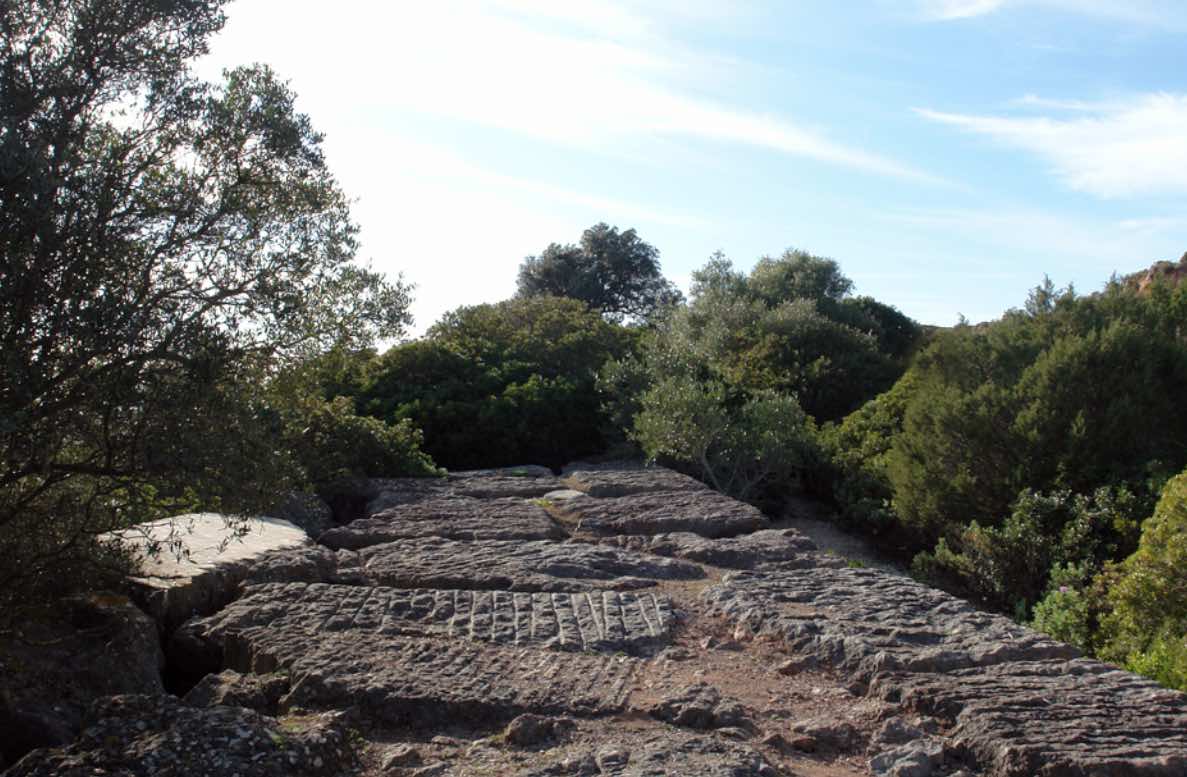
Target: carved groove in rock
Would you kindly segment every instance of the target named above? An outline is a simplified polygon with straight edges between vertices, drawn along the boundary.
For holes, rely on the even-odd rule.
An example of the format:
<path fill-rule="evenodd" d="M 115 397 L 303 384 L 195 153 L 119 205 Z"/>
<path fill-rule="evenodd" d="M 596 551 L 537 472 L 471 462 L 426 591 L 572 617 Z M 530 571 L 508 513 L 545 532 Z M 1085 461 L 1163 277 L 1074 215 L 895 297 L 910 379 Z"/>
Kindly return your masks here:
<path fill-rule="evenodd" d="M 668 642 L 674 617 L 670 601 L 650 593 L 622 593 L 611 591 L 569 593 L 371 588 L 315 584 L 293 583 L 248 586 L 243 597 L 216 615 L 186 625 L 184 632 L 206 641 L 220 642 L 229 634 L 252 637 L 253 630 L 289 629 L 310 636 L 323 632 L 345 631 L 405 637 L 458 638 L 480 642 L 571 651 L 636 653 Z"/>

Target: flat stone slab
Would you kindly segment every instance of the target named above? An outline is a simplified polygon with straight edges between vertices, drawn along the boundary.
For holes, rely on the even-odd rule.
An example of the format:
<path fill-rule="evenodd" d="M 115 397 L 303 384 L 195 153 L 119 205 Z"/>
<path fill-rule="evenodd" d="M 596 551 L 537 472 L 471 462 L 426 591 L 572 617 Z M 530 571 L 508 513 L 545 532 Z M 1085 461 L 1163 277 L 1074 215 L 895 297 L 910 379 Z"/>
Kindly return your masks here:
<path fill-rule="evenodd" d="M 585 591 L 599 589 L 632 589 L 651 586 L 658 580 L 687 580 L 704 578 L 704 570 L 689 562 L 652 556 L 615 548 L 579 543 L 560 543 L 545 541 L 485 541 L 465 542 L 432 537 L 422 537 L 365 548 L 358 552 L 362 575 L 373 584 L 405 588 L 500 589 L 515 591 Z"/>
<path fill-rule="evenodd" d="M 346 725 L 334 715 L 303 716 L 299 726 L 287 726 L 273 718 L 236 706 L 192 707 L 169 695 L 119 695 L 104 700 L 93 712 L 94 720 L 69 747 L 33 751 L 3 774 L 7 777 L 90 777 L 94 775 L 133 776 L 202 774 L 211 777 L 334 777 L 355 765 Z"/>
<path fill-rule="evenodd" d="M 533 593 L 498 591 L 404 589 L 292 583 L 247 586 L 243 597 L 215 615 L 186 625 L 183 629 L 193 640 L 218 642 L 230 634 L 244 635 L 255 629 L 281 628 L 311 634 L 329 630 L 404 637 L 436 638 L 564 651 L 641 653 L 668 644 L 675 617 L 669 599 L 646 592 Z"/>
<path fill-rule="evenodd" d="M 547 468 L 535 465 L 517 467 L 452 472 L 441 478 L 415 478 L 371 479 L 364 482 L 361 488 L 369 497 L 367 512 L 371 514 L 399 505 L 415 503 L 423 500 L 456 497 L 487 499 L 514 497 L 528 499 L 542 496 L 546 493 L 564 487 L 563 483 Z"/>
<path fill-rule="evenodd" d="M 308 586 L 299 600 L 285 599 L 274 589 L 260 589 L 258 595 L 269 600 L 188 623 L 171 640 L 170 654 L 193 667 L 203 663 L 244 673 L 267 674 L 284 669 L 292 688 L 279 702 L 281 712 L 295 708 L 321 710 L 354 708 L 373 720 L 393 725 L 502 722 L 522 713 L 598 715 L 621 710 L 641 661 L 621 655 L 582 653 L 420 636 L 448 629 L 448 621 L 411 617 L 411 607 L 437 601 L 435 593 L 353 588 L 332 592 L 328 586 Z M 387 606 L 398 610 L 401 603 L 410 608 L 389 618 Z M 404 636 L 400 631 L 412 631 L 418 636 Z"/>
<path fill-rule="evenodd" d="M 562 477 L 565 483 L 570 487 L 594 497 L 612 497 L 654 492 L 689 491 L 708 491 L 708 487 L 693 478 L 664 467 L 653 465 L 649 466 L 637 461 L 619 461 L 596 464 L 577 462 L 564 468 Z"/>
<path fill-rule="evenodd" d="M 688 532 L 710 538 L 731 537 L 767 528 L 770 522 L 757 508 L 712 491 L 690 491 L 649 492 L 617 497 L 598 498 L 586 496 L 566 499 L 556 508 L 576 520 L 576 531 L 599 535 L 652 535 L 675 532 Z"/>
<path fill-rule="evenodd" d="M 652 536 L 640 535 L 612 536 L 601 539 L 601 543 L 638 552 L 683 559 L 730 569 L 751 569 L 765 564 L 774 563 L 810 568 L 818 566 L 844 566 L 843 561 L 820 554 L 811 540 L 794 529 L 768 529 L 732 538 L 710 539 L 688 532 L 665 533 Z"/>
<path fill-rule="evenodd" d="M 243 536 L 236 536 L 227 517 L 214 512 L 182 515 L 147 523 L 105 536 L 132 547 L 139 557 L 140 574 L 132 579 L 136 597 L 166 631 L 194 615 L 212 612 L 233 599 L 238 585 L 247 575 L 255 562 L 269 553 L 309 546 L 311 542 L 305 531 L 287 521 L 271 517 L 252 518 Z M 179 542 L 182 550 L 180 557 L 168 544 L 173 538 Z M 154 543 L 164 545 L 158 554 L 151 555 L 146 552 Z"/>
<path fill-rule="evenodd" d="M 1080 656 L 1077 650 L 998 615 L 979 611 L 967 602 L 913 580 L 866 568 L 827 568 L 797 569 L 773 565 L 756 571 L 728 573 L 721 584 L 706 591 L 704 597 L 712 609 L 735 621 L 741 629 L 750 633 L 776 636 L 795 657 L 853 672 L 861 682 L 879 672 L 895 669 L 926 672 L 944 672 L 968 667 L 987 666 L 1011 660 L 1067 659 Z"/>
<path fill-rule="evenodd" d="M 1065 661 L 1017 661 L 938 674 L 890 672 L 877 678 L 870 694 L 901 702 L 909 708 L 943 720 L 957 749 L 971 752 L 988 773 L 1004 777 L 1124 775 L 1138 777 L 1167 777 L 1187 774 L 1187 695 L 1166 689 L 1145 679 L 1092 659 Z"/>
<path fill-rule="evenodd" d="M 518 498 L 502 498 L 480 499 L 462 496 L 444 497 L 433 496 L 419 501 L 387 507 L 373 515 L 327 531 L 320 536 L 319 543 L 335 549 L 356 549 L 407 538 L 432 537 L 472 540 L 518 540 L 563 539 L 566 533 L 540 505 Z"/>

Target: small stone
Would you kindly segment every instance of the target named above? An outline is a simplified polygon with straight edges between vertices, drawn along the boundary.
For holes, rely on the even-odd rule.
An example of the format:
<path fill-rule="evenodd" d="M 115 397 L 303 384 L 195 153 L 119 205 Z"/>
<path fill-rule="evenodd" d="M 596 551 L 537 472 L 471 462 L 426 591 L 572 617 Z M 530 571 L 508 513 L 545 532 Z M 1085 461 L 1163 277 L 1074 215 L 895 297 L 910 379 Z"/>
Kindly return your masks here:
<path fill-rule="evenodd" d="M 810 736 L 804 735 L 792 736 L 788 743 L 790 747 L 796 750 L 809 753 L 814 753 L 818 748 L 818 743 L 816 739 Z"/>
<path fill-rule="evenodd" d="M 382 761 L 382 769 L 386 771 L 392 769 L 419 765 L 422 759 L 420 753 L 410 745 L 404 744 L 391 749 L 384 757 Z"/>
<path fill-rule="evenodd" d="M 595 757 L 595 761 L 599 769 L 603 771 L 610 771 L 623 768 L 630 762 L 630 753 L 622 749 L 607 747 L 598 751 Z"/>
<path fill-rule="evenodd" d="M 557 739 L 575 728 L 575 723 L 571 720 L 563 718 L 553 718 L 530 714 L 525 714 L 517 717 L 510 723 L 505 731 L 504 736 L 507 742 L 513 745 L 521 747 L 529 747 L 539 745 Z"/>

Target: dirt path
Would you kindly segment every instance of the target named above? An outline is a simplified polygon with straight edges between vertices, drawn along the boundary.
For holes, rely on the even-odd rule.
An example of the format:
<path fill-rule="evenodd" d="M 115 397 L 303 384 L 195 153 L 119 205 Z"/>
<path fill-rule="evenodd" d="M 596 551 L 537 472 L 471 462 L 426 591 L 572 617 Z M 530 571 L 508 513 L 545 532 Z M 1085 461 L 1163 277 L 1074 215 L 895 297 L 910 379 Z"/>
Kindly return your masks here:
<path fill-rule="evenodd" d="M 810 538 L 822 551 L 861 565 L 904 576 L 909 573 L 902 565 L 881 555 L 868 539 L 844 531 L 828 519 L 828 509 L 820 503 L 797 497 L 790 497 L 782 516 L 773 522 L 775 528 L 793 528 Z"/>

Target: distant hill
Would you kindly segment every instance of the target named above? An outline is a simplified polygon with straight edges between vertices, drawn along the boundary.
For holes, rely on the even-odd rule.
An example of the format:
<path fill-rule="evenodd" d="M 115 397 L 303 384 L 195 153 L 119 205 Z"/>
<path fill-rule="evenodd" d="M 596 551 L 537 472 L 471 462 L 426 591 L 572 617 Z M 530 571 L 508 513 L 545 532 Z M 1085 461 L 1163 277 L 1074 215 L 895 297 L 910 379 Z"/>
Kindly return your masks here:
<path fill-rule="evenodd" d="M 1145 292 L 1150 286 L 1159 281 L 1167 282 L 1176 287 L 1187 279 L 1187 252 L 1177 263 L 1166 261 L 1156 262 L 1146 270 L 1124 276 L 1123 281 L 1126 285 L 1133 288 L 1139 293 Z"/>

